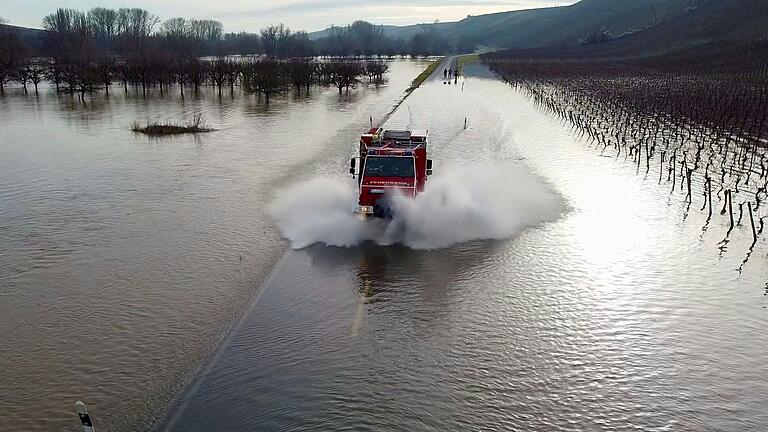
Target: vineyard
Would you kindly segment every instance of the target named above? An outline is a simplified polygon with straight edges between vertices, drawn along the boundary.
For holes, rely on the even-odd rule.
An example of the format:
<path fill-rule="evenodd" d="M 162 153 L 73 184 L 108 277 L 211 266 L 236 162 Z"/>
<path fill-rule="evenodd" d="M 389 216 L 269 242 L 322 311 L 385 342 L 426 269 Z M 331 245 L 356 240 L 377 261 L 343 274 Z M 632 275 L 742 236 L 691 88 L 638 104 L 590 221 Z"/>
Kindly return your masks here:
<path fill-rule="evenodd" d="M 768 42 L 753 42 L 723 43 L 647 57 L 593 59 L 548 55 L 545 50 L 537 52 L 512 51 L 483 55 L 483 61 L 510 83 L 530 96 L 542 107 L 568 122 L 580 133 L 592 140 L 602 152 L 611 152 L 634 163 L 640 173 L 658 175 L 659 183 L 684 196 L 689 208 L 694 207 L 708 214 L 707 224 L 715 216 L 724 217 L 729 228 L 723 247 L 734 228 L 741 226 L 751 231 L 750 255 L 765 228 L 765 220 L 768 216 L 768 163 L 766 156 L 768 139 Z"/>

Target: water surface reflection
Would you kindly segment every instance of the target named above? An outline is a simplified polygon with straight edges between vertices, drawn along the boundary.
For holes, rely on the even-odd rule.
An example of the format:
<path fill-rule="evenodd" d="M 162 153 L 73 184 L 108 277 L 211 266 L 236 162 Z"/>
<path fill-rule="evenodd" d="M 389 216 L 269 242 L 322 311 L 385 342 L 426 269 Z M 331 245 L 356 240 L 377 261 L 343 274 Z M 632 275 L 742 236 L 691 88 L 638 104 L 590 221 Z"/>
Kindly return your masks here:
<path fill-rule="evenodd" d="M 391 121 L 430 128 L 434 161 L 439 170 L 450 162 L 471 165 L 494 159 L 521 160 L 563 195 L 570 209 L 556 221 L 534 227 L 507 241 L 467 243 L 436 251 L 415 251 L 399 246 L 384 247 L 367 244 L 348 249 L 314 247 L 286 253 L 261 294 L 223 344 L 215 360 L 184 394 L 157 430 L 184 431 L 233 430 L 633 430 L 752 430 L 768 424 L 764 403 L 768 388 L 763 361 L 768 354 L 763 288 L 768 272 L 764 242 L 741 273 L 736 271 L 751 241 L 751 233 L 735 229 L 726 254 L 716 248 L 728 227 L 726 221 L 712 219 L 704 232 L 707 214 L 690 209 L 684 221 L 686 202 L 658 185 L 654 175 L 645 178 L 620 160 L 603 158 L 564 125 L 539 111 L 528 99 L 498 81 L 469 78 L 463 87 L 428 85 L 416 91 Z M 465 115 L 471 127 L 462 129 Z"/>
<path fill-rule="evenodd" d="M 38 97 L 10 88 L 0 98 L 0 358 L 0 430 L 71 430 L 76 424 L 71 405 L 79 398 L 87 401 L 99 429 L 134 432 L 145 427 L 212 348 L 254 295 L 285 247 L 264 212 L 276 188 L 312 171 L 342 173 L 351 148 L 370 117 L 381 118 L 424 66 L 424 61 L 395 61 L 388 86 L 363 86 L 342 97 L 334 89 L 314 88 L 309 96 L 274 98 L 269 105 L 238 93 L 219 97 L 209 90 L 181 99 L 178 94 L 149 91 L 147 96 L 113 89 L 108 98 L 99 93 L 83 101 L 45 89 Z M 154 139 L 130 132 L 131 122 L 157 119 L 183 121 L 200 112 L 217 133 Z M 322 168 L 328 160 L 337 165 Z"/>

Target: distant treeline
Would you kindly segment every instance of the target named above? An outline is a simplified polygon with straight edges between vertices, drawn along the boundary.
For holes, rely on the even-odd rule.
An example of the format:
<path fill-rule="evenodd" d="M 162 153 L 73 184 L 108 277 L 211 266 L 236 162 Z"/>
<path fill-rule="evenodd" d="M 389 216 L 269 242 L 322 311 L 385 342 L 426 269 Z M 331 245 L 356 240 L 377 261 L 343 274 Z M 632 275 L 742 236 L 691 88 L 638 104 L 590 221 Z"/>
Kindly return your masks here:
<path fill-rule="evenodd" d="M 305 31 L 293 31 L 282 24 L 268 26 L 257 33 L 224 33 L 222 22 L 206 19 L 189 19 L 178 17 L 163 21 L 146 10 L 138 8 L 125 8 L 113 9 L 97 7 L 86 12 L 68 8 L 61 8 L 43 18 L 41 36 L 44 40 L 39 43 L 31 43 L 37 56 L 55 56 L 63 50 L 88 49 L 111 55 L 124 55 L 137 49 L 150 48 L 171 51 L 177 55 L 200 56 L 243 54 L 262 54 L 272 57 L 406 55 L 421 56 L 443 54 L 453 51 L 470 51 L 475 48 L 466 40 L 451 40 L 428 26 L 407 40 L 386 37 L 383 27 L 359 20 L 345 27 L 333 26 L 326 30 L 326 35 L 313 41 Z"/>
<path fill-rule="evenodd" d="M 167 56 L 160 52 L 141 51 L 126 58 L 104 55 L 91 59 L 54 58 L 15 62 L 11 67 L 0 69 L 0 92 L 4 91 L 4 84 L 10 81 L 19 82 L 28 93 L 28 86 L 33 86 L 36 94 L 40 83 L 46 81 L 55 86 L 56 91 L 73 95 L 78 94 L 82 100 L 85 95 L 103 90 L 108 94 L 111 86 L 118 85 L 127 93 L 130 86 L 140 88 L 145 95 L 148 88 L 158 88 L 161 95 L 174 86 L 183 98 L 185 86 L 197 92 L 203 85 L 216 86 L 220 95 L 223 88 L 228 87 L 232 93 L 236 85 L 241 87 L 245 93 L 263 95 L 268 103 L 271 96 L 283 94 L 293 87 L 300 94 L 304 88 L 308 92 L 313 84 L 331 85 L 337 88 L 340 94 L 367 79 L 369 83 L 378 84 L 384 81 L 390 65 L 382 60 L 364 60 L 345 58 L 331 58 L 320 61 L 310 57 L 283 59 L 263 56 L 238 58 L 222 57 L 211 58 Z"/>
<path fill-rule="evenodd" d="M 50 82 L 58 91 L 82 96 L 100 90 L 109 91 L 111 85 L 120 83 L 126 92 L 129 86 L 138 86 L 144 91 L 155 86 L 162 92 L 175 85 L 183 96 L 185 86 L 197 90 L 204 85 L 213 85 L 219 88 L 241 86 L 245 92 L 263 94 L 267 99 L 292 87 L 300 91 L 314 84 L 333 85 L 341 91 L 353 87 L 365 77 L 372 83 L 381 82 L 388 70 L 388 64 L 380 60 L 363 60 L 348 57 L 353 55 L 400 54 L 393 41 L 383 36 L 381 28 L 364 22 L 357 22 L 345 28 L 334 27 L 329 29 L 327 37 L 312 42 L 305 31 L 293 32 L 282 24 L 267 27 L 258 34 L 242 33 L 223 33 L 223 26 L 217 21 L 174 18 L 162 22 L 144 9 L 118 9 L 94 8 L 86 13 L 72 9 L 61 8 L 43 19 L 44 39 L 41 50 L 31 48 L 13 27 L 0 25 L 0 93 L 8 82 L 20 83 L 26 92 L 29 85 L 36 91 L 42 81 Z M 415 38 L 419 54 L 432 54 L 430 38 Z M 226 57 L 235 54 L 249 55 L 237 60 Z M 317 56 L 335 56 L 318 61 Z"/>

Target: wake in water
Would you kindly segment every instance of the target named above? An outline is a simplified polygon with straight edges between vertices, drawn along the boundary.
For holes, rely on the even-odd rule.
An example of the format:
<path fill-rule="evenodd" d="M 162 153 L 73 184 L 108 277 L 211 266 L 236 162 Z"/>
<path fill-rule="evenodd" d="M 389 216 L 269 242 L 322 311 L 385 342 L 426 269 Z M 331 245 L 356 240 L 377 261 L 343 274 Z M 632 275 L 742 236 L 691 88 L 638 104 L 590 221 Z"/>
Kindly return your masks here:
<path fill-rule="evenodd" d="M 317 243 L 335 246 L 350 247 L 366 241 L 372 241 L 382 245 L 401 244 L 417 249 L 434 249 L 472 240 L 509 238 L 529 227 L 554 220 L 565 209 L 562 198 L 540 179 L 534 176 L 524 166 L 507 164 L 470 167 L 444 167 L 443 173 L 430 178 L 424 191 L 414 199 L 400 196 L 394 197 L 392 204 L 395 216 L 393 220 L 363 219 L 354 213 L 358 190 L 345 182 L 323 178 L 318 178 L 297 184 L 284 191 L 271 205 L 270 212 L 283 236 L 290 241 L 292 247 L 298 249 Z"/>

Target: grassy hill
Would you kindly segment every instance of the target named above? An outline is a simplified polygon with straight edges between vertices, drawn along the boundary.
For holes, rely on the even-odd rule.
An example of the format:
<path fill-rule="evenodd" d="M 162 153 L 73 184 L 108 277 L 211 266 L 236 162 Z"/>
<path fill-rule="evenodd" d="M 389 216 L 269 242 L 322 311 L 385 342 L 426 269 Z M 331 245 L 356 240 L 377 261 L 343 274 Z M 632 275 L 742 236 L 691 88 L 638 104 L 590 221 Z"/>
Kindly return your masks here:
<path fill-rule="evenodd" d="M 444 23 L 433 23 L 417 24 L 404 26 L 382 25 L 384 35 L 390 38 L 407 40 L 419 32 L 432 28 L 439 30 L 447 30 L 457 23 L 454 22 L 448 22 Z M 326 36 L 326 30 L 322 30 L 308 33 L 309 40 L 316 40 Z"/>
<path fill-rule="evenodd" d="M 602 27 L 614 35 L 633 31 L 657 24 L 674 16 L 686 13 L 691 4 L 690 0 L 584 0 L 570 6 L 522 11 L 472 17 L 459 22 L 450 32 L 472 36 L 481 44 L 498 48 L 528 48 L 578 45 L 579 40 L 589 32 Z"/>
<path fill-rule="evenodd" d="M 768 0 L 583 0 L 569 6 L 513 11 L 471 16 L 456 22 L 421 24 L 406 26 L 383 26 L 385 36 L 407 40 L 421 31 L 433 30 L 449 39 L 460 38 L 468 39 L 481 46 L 499 49 L 546 49 L 549 54 L 557 54 L 558 49 L 568 51 L 569 55 L 594 56 L 609 52 L 613 55 L 628 55 L 640 51 L 647 52 L 706 43 L 716 40 L 768 40 Z M 43 30 L 4 25 L 18 34 L 35 50 L 40 50 L 46 32 Z M 586 35 L 600 29 L 612 41 L 583 46 L 579 42 Z M 309 33 L 312 40 L 326 35 L 324 31 Z"/>
<path fill-rule="evenodd" d="M 603 27 L 612 34 L 617 35 L 649 27 L 688 13 L 704 0 L 583 0 L 570 6 L 534 9 L 470 16 L 458 22 L 416 25 L 399 27 L 395 26 L 384 26 L 385 35 L 396 38 L 407 39 L 420 30 L 432 28 L 451 37 L 466 37 L 481 45 L 496 48 L 529 48 L 574 46 L 589 32 Z M 322 37 L 324 32 L 311 33 L 311 37 Z"/>
<path fill-rule="evenodd" d="M 22 27 L 6 24 L 0 24 L 0 29 L 7 30 L 16 34 L 25 42 L 25 44 L 36 52 L 42 49 L 45 36 L 47 32 L 45 30 Z"/>
<path fill-rule="evenodd" d="M 514 47 L 506 52 L 516 57 L 585 58 L 620 58 L 645 57 L 673 52 L 683 52 L 706 51 L 707 47 L 720 46 L 735 46 L 743 42 L 768 41 L 768 1 L 760 0 L 713 0 L 698 2 L 697 7 L 690 7 L 683 12 L 671 16 L 643 30 L 622 36 L 606 42 L 587 45 L 566 46 Z"/>

